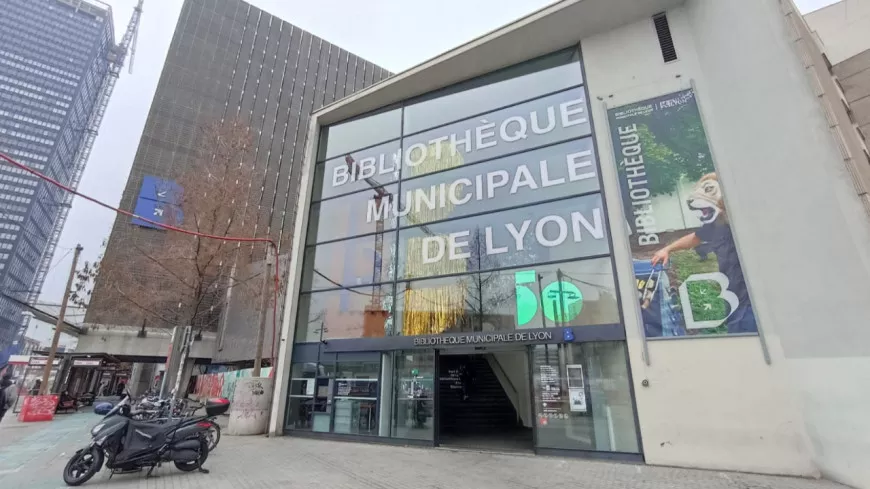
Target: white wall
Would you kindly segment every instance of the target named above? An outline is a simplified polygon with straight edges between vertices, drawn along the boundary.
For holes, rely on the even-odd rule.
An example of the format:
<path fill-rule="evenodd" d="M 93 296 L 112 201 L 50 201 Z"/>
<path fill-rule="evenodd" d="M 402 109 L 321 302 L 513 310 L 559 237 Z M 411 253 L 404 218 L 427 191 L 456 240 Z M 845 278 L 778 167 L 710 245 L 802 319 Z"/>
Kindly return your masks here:
<path fill-rule="evenodd" d="M 494 352 L 487 356 L 490 362 L 495 361 L 501 368 L 508 378 L 511 384 L 516 391 L 517 395 L 515 396 L 509 392 L 509 386 L 504 385 L 499 372 L 495 368 L 493 369 L 511 399 L 512 402 L 525 427 L 532 428 L 531 396 L 529 389 L 530 382 L 529 375 L 528 358 L 525 351 L 505 351 L 503 352 Z"/>
<path fill-rule="evenodd" d="M 825 51 L 831 63 L 836 64 L 860 53 L 870 48 L 870 0 L 843 0 L 834 4 L 807 14 L 804 17 L 809 25 L 823 45 Z"/>
<path fill-rule="evenodd" d="M 694 82 L 756 312 L 773 363 L 764 364 L 759 338 L 716 338 L 649 342 L 650 366 L 643 359 L 627 246 L 622 225 L 612 227 L 623 302 L 646 461 L 653 463 L 804 475 L 820 474 L 859 487 L 870 488 L 870 422 L 865 414 L 870 403 L 870 331 L 866 326 L 870 311 L 870 225 L 795 47 L 794 32 L 788 29 L 778 0 L 688 0 L 686 6 L 668 13 L 680 61 L 664 65 L 651 24 L 645 21 L 582 42 L 611 220 L 617 222 L 622 218 L 604 103 L 612 107 L 688 87 Z"/>
<path fill-rule="evenodd" d="M 870 227 L 865 213 L 816 97 L 775 2 L 697 0 L 690 11 L 699 37 L 699 53 L 712 95 L 704 100 L 718 136 L 719 159 L 740 164 L 728 166 L 729 189 L 737 188 L 737 200 L 731 199 L 733 212 L 742 217 L 736 227 L 745 262 L 758 274 L 752 289 L 772 344 L 778 343 L 783 352 L 790 382 L 803 414 L 817 466 L 825 476 L 859 487 L 870 488 L 870 423 L 866 414 L 870 393 L 863 387 L 870 376 L 870 333 L 866 326 L 870 311 Z M 814 62 L 823 77 L 821 85 L 829 94 L 827 102 L 841 122 L 848 119 L 819 55 Z M 731 29 L 713 19 L 734 17 L 742 12 L 750 29 L 735 44 Z M 745 51 L 751 51 L 745 74 L 767 67 L 760 92 L 750 77 L 739 77 L 727 67 L 745 63 Z M 767 110 L 754 112 L 749 124 L 739 107 L 739 103 Z M 851 152 L 867 172 L 860 153 L 852 143 Z M 764 134 L 765 148 L 759 147 L 757 134 Z M 753 148 L 749 159 L 742 148 Z M 772 194 L 770 182 L 778 182 Z M 760 216 L 757 208 L 767 208 Z"/>
<path fill-rule="evenodd" d="M 707 35 L 690 25 L 698 9 L 685 7 L 668 12 L 679 60 L 665 65 L 650 19 L 581 42 L 592 103 L 613 235 L 623 305 L 645 457 L 647 463 L 800 475 L 816 475 L 806 439 L 803 420 L 786 381 L 786 367 L 781 349 L 771 347 L 772 366 L 765 363 L 758 337 L 713 338 L 649 341 L 650 366 L 644 360 L 634 283 L 624 226 L 618 225 L 623 219 L 605 106 L 613 107 L 691 87 L 694 80 L 704 115 L 728 202 L 745 198 L 750 213 L 732 217 L 741 245 L 741 224 L 760 215 L 752 207 L 764 208 L 765 192 L 744 196 L 728 168 L 734 160 L 748 170 L 765 163 L 760 155 L 748 158 L 724 152 L 725 141 L 720 141 L 719 128 L 731 124 L 744 124 L 730 119 L 710 124 L 713 113 L 708 109 L 709 99 L 722 96 L 712 86 L 699 56 L 697 36 Z M 760 107 L 731 100 L 743 117 Z M 740 152 L 762 143 L 761 131 L 754 134 L 755 143 L 733 147 Z M 746 274 L 757 286 L 762 277 L 750 269 Z M 751 64 L 753 47 L 739 49 Z M 773 320 L 761 310 L 762 326 Z M 765 186 L 777 179 L 760 180 Z M 722 19 L 743 19 L 741 14 Z M 751 0 L 732 0 L 737 5 Z M 642 386 L 643 380 L 649 380 L 649 387 Z M 732 30 L 731 40 L 738 38 Z"/>

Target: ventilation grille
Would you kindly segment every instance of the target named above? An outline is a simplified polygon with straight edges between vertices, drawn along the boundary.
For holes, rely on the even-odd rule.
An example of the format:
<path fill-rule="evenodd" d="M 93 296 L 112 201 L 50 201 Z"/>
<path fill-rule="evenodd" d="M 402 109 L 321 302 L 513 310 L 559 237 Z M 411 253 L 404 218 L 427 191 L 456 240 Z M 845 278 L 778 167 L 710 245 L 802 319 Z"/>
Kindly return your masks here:
<path fill-rule="evenodd" d="M 677 56 L 667 17 L 665 13 L 654 15 L 653 20 L 664 61 L 669 62 L 677 60 Z"/>

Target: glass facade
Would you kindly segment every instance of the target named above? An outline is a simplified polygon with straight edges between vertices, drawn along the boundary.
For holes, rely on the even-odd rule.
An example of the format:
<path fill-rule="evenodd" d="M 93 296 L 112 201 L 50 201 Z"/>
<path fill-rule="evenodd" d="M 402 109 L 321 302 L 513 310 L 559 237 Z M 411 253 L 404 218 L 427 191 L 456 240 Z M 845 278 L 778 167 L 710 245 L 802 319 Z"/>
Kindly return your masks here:
<path fill-rule="evenodd" d="M 596 342 L 590 343 L 535 346 L 533 353 L 534 407 L 538 421 L 537 434 L 537 447 L 552 449 L 577 449 L 634 453 L 639 451 L 635 427 L 633 404 L 629 391 L 628 368 L 624 344 L 617 342 Z"/>
<path fill-rule="evenodd" d="M 316 160 L 295 335 L 294 372 L 311 358 L 362 350 L 379 355 L 380 375 L 364 382 L 379 393 L 351 401 L 327 399 L 321 412 L 306 406 L 321 406 L 314 391 L 305 402 L 291 384 L 287 429 L 316 431 L 312 411 L 332 420 L 332 432 L 439 442 L 439 389 L 444 390 L 454 373 L 439 372 L 439 357 L 452 345 L 505 343 L 527 363 L 498 366 L 498 353 L 486 353 L 493 370 L 515 395 L 510 401 L 524 428 L 535 429 L 538 449 L 639 452 L 634 415 L 610 243 L 590 115 L 579 54 L 568 49 L 323 129 Z M 367 426 L 372 402 L 377 404 L 379 429 Z M 581 390 L 585 411 L 579 411 Z"/>
<path fill-rule="evenodd" d="M 79 8 L 54 0 L 0 0 L 0 151 L 12 158 L 65 184 L 71 184 L 75 171 L 77 154 L 84 143 L 92 113 L 96 110 L 100 90 L 109 74 L 107 56 L 115 41 L 111 11 L 86 2 Z M 5 293 L 24 302 L 34 302 L 38 296 L 51 256 L 47 246 L 53 233 L 61 231 L 54 226 L 64 204 L 62 190 L 4 162 L 0 167 L 0 283 Z M 0 296 L 0 364 L 15 350 L 14 344 L 26 324 L 16 303 Z"/>

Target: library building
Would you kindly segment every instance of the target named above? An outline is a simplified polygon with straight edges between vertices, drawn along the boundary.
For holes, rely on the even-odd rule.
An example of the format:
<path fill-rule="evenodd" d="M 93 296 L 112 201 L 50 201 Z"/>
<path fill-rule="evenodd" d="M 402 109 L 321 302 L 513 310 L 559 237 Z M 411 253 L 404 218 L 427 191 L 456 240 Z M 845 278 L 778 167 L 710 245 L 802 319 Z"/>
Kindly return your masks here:
<path fill-rule="evenodd" d="M 852 263 L 868 258 L 866 251 L 841 240 L 836 254 L 809 234 L 869 233 L 860 196 L 845 172 L 821 168 L 848 165 L 829 129 L 841 106 L 826 115 L 805 71 L 821 68 L 825 87 L 837 87 L 823 66 L 820 47 L 792 39 L 806 27 L 787 1 L 631 0 L 563 0 L 314 112 L 308 131 L 276 374 L 269 434 L 358 442 L 453 447 L 547 455 L 606 458 L 641 463 L 810 476 L 833 473 L 846 482 L 864 476 L 841 457 L 851 442 L 841 440 L 827 410 L 836 408 L 835 382 L 855 376 L 836 359 L 856 346 L 835 333 L 866 318 L 868 282 L 856 279 Z M 841 324 L 817 328 L 819 307 L 836 306 Z M 813 305 L 794 296 L 797 282 L 816 299 Z M 832 283 L 806 284 L 821 269 Z M 819 189 L 811 203 L 788 195 L 807 195 L 809 187 Z M 861 142 L 843 129 L 847 145 Z M 747 30 L 734 37 L 735 21 Z M 855 426 L 868 426 L 856 413 Z"/>

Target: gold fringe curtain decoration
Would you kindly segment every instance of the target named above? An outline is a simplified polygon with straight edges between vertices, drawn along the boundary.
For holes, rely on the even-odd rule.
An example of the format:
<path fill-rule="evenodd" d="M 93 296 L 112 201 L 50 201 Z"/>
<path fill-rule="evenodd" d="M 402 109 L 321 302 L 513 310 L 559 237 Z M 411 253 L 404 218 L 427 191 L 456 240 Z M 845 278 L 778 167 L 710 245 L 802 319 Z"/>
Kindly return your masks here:
<path fill-rule="evenodd" d="M 463 285 L 450 287 L 435 287 L 417 290 L 407 289 L 404 294 L 403 334 L 409 336 L 431 334 L 440 334 L 463 318 L 465 314 L 465 301 L 467 288 Z"/>
<path fill-rule="evenodd" d="M 404 307 L 402 327 L 403 335 L 408 336 L 430 334 L 440 334 L 460 320 L 465 315 L 466 286 L 443 286 L 423 289 L 406 289 L 404 296 Z M 447 255 L 437 262 L 424 264 L 422 260 L 422 237 L 408 239 L 405 268 L 407 277 L 416 278 L 453 273 L 467 272 L 467 264 L 461 260 L 449 260 Z M 427 156 L 418 166 L 409 167 L 412 177 L 457 167 L 463 165 L 463 158 L 450 143 L 443 141 L 438 145 L 430 144 L 427 149 Z M 454 207 L 449 199 L 445 199 L 448 205 L 434 209 L 413 209 L 407 216 L 409 223 L 422 224 L 449 217 Z M 440 186 L 434 191 L 438 202 L 441 197 Z M 411 157 L 415 161 L 419 155 L 412 152 Z M 440 158 L 436 158 L 436 150 L 440 150 Z M 405 204 L 412 205 L 413 201 Z"/>

